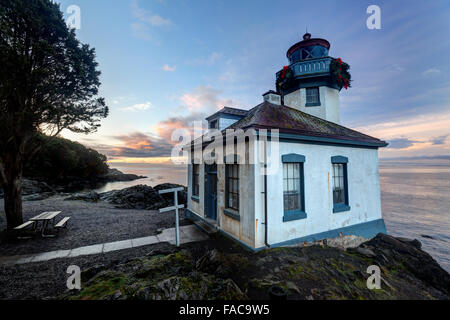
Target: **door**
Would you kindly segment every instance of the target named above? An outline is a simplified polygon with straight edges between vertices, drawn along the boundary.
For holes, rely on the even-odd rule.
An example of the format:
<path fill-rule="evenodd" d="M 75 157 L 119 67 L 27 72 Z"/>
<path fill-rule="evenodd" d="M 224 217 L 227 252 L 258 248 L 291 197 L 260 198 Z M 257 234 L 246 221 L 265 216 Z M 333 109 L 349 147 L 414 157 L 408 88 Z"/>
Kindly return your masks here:
<path fill-rule="evenodd" d="M 217 165 L 207 165 L 205 168 L 205 209 L 207 218 L 216 221 L 217 219 Z"/>

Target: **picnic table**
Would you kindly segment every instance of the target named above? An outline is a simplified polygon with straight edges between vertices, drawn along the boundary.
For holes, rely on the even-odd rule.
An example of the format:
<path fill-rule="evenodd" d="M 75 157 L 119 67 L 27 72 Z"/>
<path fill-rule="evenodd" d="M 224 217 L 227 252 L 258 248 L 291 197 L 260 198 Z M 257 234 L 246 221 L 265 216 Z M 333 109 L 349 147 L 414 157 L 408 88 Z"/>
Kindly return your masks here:
<path fill-rule="evenodd" d="M 42 221 L 42 226 L 41 233 L 42 237 L 54 237 L 54 235 L 46 235 L 45 232 L 50 222 L 51 222 L 54 228 L 55 224 L 55 219 L 63 212 L 59 211 L 54 211 L 56 212 L 45 212 L 34 217 L 29 220 L 32 221 L 36 223 L 35 226 L 35 230 L 39 229 L 38 228 L 38 224 Z"/>

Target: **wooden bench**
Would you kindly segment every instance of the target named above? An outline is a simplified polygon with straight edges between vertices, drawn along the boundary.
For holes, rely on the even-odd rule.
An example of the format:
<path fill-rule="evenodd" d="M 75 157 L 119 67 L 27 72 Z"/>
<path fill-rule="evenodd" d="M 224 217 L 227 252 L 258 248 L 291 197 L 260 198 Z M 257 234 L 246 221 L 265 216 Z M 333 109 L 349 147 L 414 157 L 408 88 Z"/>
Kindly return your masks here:
<path fill-rule="evenodd" d="M 55 225 L 54 228 L 59 232 L 60 229 L 67 228 L 68 221 L 72 218 L 70 217 L 66 217 L 64 218 Z"/>
<path fill-rule="evenodd" d="M 32 226 L 33 229 L 35 229 L 36 223 L 35 221 L 29 221 L 15 228 L 14 229 L 14 230 L 19 231 L 25 230 L 27 227 Z M 29 239 L 32 237 L 24 237 L 18 236 L 18 239 Z"/>

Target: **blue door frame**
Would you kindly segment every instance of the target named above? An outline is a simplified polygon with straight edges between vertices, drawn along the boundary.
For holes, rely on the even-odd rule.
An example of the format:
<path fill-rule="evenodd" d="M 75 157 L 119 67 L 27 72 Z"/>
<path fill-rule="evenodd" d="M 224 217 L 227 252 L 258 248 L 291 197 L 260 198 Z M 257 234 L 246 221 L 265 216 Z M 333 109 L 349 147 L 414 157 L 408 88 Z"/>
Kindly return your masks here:
<path fill-rule="evenodd" d="M 205 168 L 205 207 L 206 217 L 212 220 L 217 221 L 217 165 L 206 165 Z"/>

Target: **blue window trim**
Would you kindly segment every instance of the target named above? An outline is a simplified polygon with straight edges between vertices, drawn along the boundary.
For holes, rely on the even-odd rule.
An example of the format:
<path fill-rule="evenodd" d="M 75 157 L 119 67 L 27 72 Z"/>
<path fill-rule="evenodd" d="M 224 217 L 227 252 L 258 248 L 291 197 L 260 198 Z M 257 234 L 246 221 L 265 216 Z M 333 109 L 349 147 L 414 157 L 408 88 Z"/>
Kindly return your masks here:
<path fill-rule="evenodd" d="M 306 212 L 300 210 L 296 210 L 294 211 L 285 211 L 284 214 L 283 218 L 283 222 L 287 222 L 305 219 L 307 219 L 307 215 Z"/>
<path fill-rule="evenodd" d="M 347 166 L 349 162 L 348 158 L 344 156 L 335 156 L 331 158 L 332 165 L 333 164 L 344 164 L 344 179 L 345 199 L 345 203 L 343 203 L 333 204 L 333 213 L 339 213 L 346 212 L 351 210 L 349 203 L 348 179 L 348 171 Z"/>
<path fill-rule="evenodd" d="M 282 156 L 282 163 L 300 163 L 300 180 L 301 204 L 302 210 L 284 211 L 283 222 L 287 222 L 305 219 L 307 219 L 307 213 L 303 210 L 305 210 L 305 197 L 304 174 L 304 163 L 306 162 L 306 158 L 304 155 L 296 154 L 288 154 Z"/>
<path fill-rule="evenodd" d="M 305 107 L 320 107 L 321 105 L 321 103 L 319 102 L 317 103 L 307 103 L 306 102 Z"/>
<path fill-rule="evenodd" d="M 334 205 L 333 212 L 333 213 L 337 213 L 346 212 L 351 210 L 351 207 L 349 205 L 341 203 L 342 204 L 338 204 Z"/>
<path fill-rule="evenodd" d="M 200 202 L 200 200 L 199 196 L 194 196 L 194 194 L 191 198 L 192 200 L 196 202 Z"/>
<path fill-rule="evenodd" d="M 239 213 L 234 210 L 227 208 L 225 209 L 224 210 L 224 214 L 229 217 L 235 220 L 240 221 L 241 217 L 240 217 Z"/>
<path fill-rule="evenodd" d="M 286 155 L 283 155 L 282 158 L 282 162 L 285 163 L 305 163 L 306 161 L 306 157 L 302 155 L 296 154 L 290 154 Z"/>
<path fill-rule="evenodd" d="M 331 162 L 332 160 L 332 164 L 347 164 L 349 162 L 347 157 L 341 156 L 334 156 L 333 158 L 332 156 Z"/>

